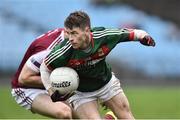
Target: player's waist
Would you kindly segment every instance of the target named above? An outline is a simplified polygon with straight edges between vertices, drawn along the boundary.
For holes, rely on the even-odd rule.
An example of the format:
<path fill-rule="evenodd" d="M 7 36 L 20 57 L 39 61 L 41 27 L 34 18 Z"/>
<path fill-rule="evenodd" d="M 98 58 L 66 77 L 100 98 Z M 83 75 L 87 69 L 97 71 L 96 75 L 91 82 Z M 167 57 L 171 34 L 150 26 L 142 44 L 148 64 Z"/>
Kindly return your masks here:
<path fill-rule="evenodd" d="M 101 88 L 107 84 L 110 80 L 112 76 L 112 74 L 107 74 L 106 77 L 98 78 L 99 79 L 88 77 L 90 78 L 84 77 L 80 78 L 80 83 L 78 89 L 78 91 L 83 92 L 92 92 Z"/>

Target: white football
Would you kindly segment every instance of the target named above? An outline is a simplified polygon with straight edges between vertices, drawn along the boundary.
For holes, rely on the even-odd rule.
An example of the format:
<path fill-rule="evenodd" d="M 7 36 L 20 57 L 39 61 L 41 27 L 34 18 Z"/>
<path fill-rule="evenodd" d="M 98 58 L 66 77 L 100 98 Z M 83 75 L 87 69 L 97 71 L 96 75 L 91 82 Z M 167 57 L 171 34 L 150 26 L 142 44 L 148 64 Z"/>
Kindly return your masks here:
<path fill-rule="evenodd" d="M 52 71 L 50 75 L 50 79 L 51 85 L 54 90 L 58 90 L 60 92 L 58 93 L 64 94 L 72 92 L 76 90 L 77 90 L 79 83 L 79 77 L 76 71 L 73 69 L 69 67 L 59 67 L 61 68 L 57 68 Z"/>

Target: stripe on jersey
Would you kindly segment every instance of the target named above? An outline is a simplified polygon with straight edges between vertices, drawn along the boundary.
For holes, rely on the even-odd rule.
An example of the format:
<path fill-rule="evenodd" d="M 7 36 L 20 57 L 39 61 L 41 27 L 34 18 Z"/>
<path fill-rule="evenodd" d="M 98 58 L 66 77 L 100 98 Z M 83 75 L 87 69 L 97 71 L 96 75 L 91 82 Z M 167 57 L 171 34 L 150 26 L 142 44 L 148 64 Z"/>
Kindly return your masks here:
<path fill-rule="evenodd" d="M 61 36 L 58 36 L 50 45 L 47 49 L 51 49 L 55 47 L 56 45 L 60 43 L 61 40 L 62 42 Z"/>
<path fill-rule="evenodd" d="M 66 51 L 70 49 L 72 45 L 71 45 L 69 41 L 68 41 L 65 46 L 62 47 L 62 48 L 55 51 L 48 56 L 45 60 L 45 63 L 48 67 L 48 65 L 59 57 L 63 55 Z"/>
<path fill-rule="evenodd" d="M 120 30 L 116 29 L 112 30 L 107 29 L 102 31 L 97 31 L 93 32 L 93 38 L 97 39 L 98 38 L 99 38 L 110 35 L 120 35 L 122 32 Z"/>
<path fill-rule="evenodd" d="M 62 41 L 63 41 L 64 35 L 63 30 L 60 35 L 53 41 L 47 49 L 52 49 L 53 48 Z"/>
<path fill-rule="evenodd" d="M 121 30 L 117 29 L 104 29 L 106 30 L 98 31 L 94 31 L 93 34 L 98 35 L 102 33 L 111 32 L 115 31 L 113 32 L 119 32 Z"/>
<path fill-rule="evenodd" d="M 70 44 L 65 50 L 60 53 L 59 51 L 58 55 L 57 53 L 54 58 L 50 61 L 49 62 L 47 65 L 48 65 L 59 57 L 63 55 L 67 50 L 71 48 L 72 45 Z"/>
<path fill-rule="evenodd" d="M 25 92 L 19 88 L 18 88 L 14 90 L 18 97 L 19 96 L 22 100 L 22 101 L 27 103 L 27 104 L 31 105 L 33 101 L 30 97 L 26 96 Z"/>
<path fill-rule="evenodd" d="M 31 61 L 37 68 L 41 68 L 40 67 L 41 64 L 33 58 L 32 57 Z"/>
<path fill-rule="evenodd" d="M 66 45 L 61 48 L 55 51 L 51 54 L 45 59 L 47 62 L 54 57 L 60 52 L 63 52 L 67 47 L 68 45 L 69 47 L 70 43 L 69 41 L 65 44 Z"/>
<path fill-rule="evenodd" d="M 119 32 L 114 33 L 116 32 L 114 32 L 112 33 L 108 33 L 97 36 L 93 36 L 94 39 L 97 39 L 105 36 L 112 35 L 119 35 L 123 33 Z"/>

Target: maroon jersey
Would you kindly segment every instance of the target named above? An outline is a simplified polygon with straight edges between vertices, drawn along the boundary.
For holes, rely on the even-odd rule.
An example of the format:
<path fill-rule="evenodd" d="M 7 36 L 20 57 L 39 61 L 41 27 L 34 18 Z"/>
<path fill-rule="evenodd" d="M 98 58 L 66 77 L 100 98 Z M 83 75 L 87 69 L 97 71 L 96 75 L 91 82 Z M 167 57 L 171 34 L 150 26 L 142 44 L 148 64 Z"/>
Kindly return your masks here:
<path fill-rule="evenodd" d="M 28 88 L 25 86 L 23 86 L 18 83 L 18 78 L 24 65 L 28 59 L 28 58 L 37 53 L 46 49 L 51 49 L 56 45 L 63 39 L 61 34 L 63 30 L 62 28 L 57 28 L 57 29 L 50 31 L 40 36 L 34 40 L 28 48 L 19 66 L 19 67 L 16 72 L 13 78 L 12 79 L 11 84 L 12 88 L 19 88 L 17 87 Z M 40 65 L 39 66 L 40 68 Z"/>

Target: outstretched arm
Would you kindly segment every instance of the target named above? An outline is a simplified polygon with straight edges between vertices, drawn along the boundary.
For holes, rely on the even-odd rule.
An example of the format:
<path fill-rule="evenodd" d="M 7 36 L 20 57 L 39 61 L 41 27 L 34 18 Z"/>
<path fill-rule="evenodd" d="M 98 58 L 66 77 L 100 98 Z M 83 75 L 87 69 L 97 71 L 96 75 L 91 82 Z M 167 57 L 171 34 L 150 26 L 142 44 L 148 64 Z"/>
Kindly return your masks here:
<path fill-rule="evenodd" d="M 102 42 L 102 44 L 108 44 L 108 47 L 112 49 L 113 48 L 119 43 L 124 42 L 134 41 L 138 41 L 142 44 L 148 46 L 155 46 L 155 43 L 153 39 L 148 33 L 143 30 L 137 29 L 129 29 L 125 28 L 119 29 L 114 29 L 102 28 L 99 30 L 97 30 L 93 32 L 93 38 L 96 39 L 102 39 L 98 42 Z"/>

